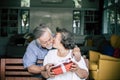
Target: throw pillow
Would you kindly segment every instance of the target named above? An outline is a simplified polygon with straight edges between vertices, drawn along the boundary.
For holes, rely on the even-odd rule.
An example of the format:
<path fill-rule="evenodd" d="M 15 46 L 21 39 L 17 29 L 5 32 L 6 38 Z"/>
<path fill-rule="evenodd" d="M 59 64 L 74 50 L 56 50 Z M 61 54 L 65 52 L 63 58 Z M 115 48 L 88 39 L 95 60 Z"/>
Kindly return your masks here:
<path fill-rule="evenodd" d="M 113 47 L 109 45 L 105 45 L 104 47 L 103 45 L 102 53 L 110 56 L 113 56 L 114 50 L 114 48 Z"/>
<path fill-rule="evenodd" d="M 120 58 L 120 48 L 116 48 L 114 52 L 113 57 Z"/>

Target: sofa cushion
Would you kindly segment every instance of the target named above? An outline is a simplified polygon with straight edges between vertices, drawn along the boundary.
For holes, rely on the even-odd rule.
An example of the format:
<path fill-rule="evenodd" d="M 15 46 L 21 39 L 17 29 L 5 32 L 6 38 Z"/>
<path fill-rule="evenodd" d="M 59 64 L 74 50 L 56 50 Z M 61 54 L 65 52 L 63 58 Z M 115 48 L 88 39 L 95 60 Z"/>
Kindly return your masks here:
<path fill-rule="evenodd" d="M 90 66 L 89 64 L 90 68 L 90 70 L 97 70 L 98 68 L 98 63 L 96 62 L 90 62 Z"/>

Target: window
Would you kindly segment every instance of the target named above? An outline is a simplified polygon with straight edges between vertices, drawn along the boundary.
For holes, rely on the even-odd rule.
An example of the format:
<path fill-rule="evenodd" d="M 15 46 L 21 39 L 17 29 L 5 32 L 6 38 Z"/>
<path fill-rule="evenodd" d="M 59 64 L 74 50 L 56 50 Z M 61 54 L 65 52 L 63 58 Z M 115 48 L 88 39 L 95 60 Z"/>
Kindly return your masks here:
<path fill-rule="evenodd" d="M 29 31 L 29 25 L 30 27 L 29 22 L 29 10 L 27 9 L 22 9 L 21 12 L 21 27 L 19 29 L 19 33 L 23 33 L 22 34 L 30 32 Z"/>
<path fill-rule="evenodd" d="M 99 24 L 99 19 L 98 10 L 73 10 L 73 24 L 72 29 L 74 34 L 79 35 L 89 35 L 100 34 L 101 32 Z"/>
<path fill-rule="evenodd" d="M 74 10 L 73 13 L 73 33 L 76 34 L 80 34 L 80 11 L 78 10 Z"/>
<path fill-rule="evenodd" d="M 103 20 L 103 33 L 106 34 L 120 34 L 120 15 L 119 8 L 120 10 L 119 1 L 117 0 L 105 0 L 104 3 L 104 7 Z"/>

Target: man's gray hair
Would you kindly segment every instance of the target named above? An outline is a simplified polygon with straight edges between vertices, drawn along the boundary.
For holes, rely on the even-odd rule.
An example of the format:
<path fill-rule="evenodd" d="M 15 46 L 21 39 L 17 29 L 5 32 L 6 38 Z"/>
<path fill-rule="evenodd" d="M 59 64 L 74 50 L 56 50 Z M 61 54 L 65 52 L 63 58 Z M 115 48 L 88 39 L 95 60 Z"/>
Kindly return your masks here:
<path fill-rule="evenodd" d="M 46 31 L 50 32 L 51 36 L 52 34 L 52 33 L 48 26 L 47 26 L 44 24 L 40 24 L 40 25 L 36 27 L 33 31 L 34 38 L 36 39 L 41 37 Z"/>

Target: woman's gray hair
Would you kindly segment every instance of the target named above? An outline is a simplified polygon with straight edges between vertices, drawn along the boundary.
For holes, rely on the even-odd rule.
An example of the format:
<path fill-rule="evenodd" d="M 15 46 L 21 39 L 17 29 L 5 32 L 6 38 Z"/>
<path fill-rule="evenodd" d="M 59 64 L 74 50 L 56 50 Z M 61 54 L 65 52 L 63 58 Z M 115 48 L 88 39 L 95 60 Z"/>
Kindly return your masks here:
<path fill-rule="evenodd" d="M 52 34 L 52 33 L 50 29 L 48 28 L 49 27 L 44 24 L 40 24 L 40 25 L 36 27 L 33 31 L 34 38 L 36 39 L 41 37 L 46 31 L 50 32 L 51 36 Z"/>
<path fill-rule="evenodd" d="M 73 49 L 75 46 L 74 38 L 73 37 L 74 35 L 69 31 L 64 28 L 62 29 L 57 29 L 57 32 L 61 34 L 61 42 L 65 48 L 69 49 Z"/>

